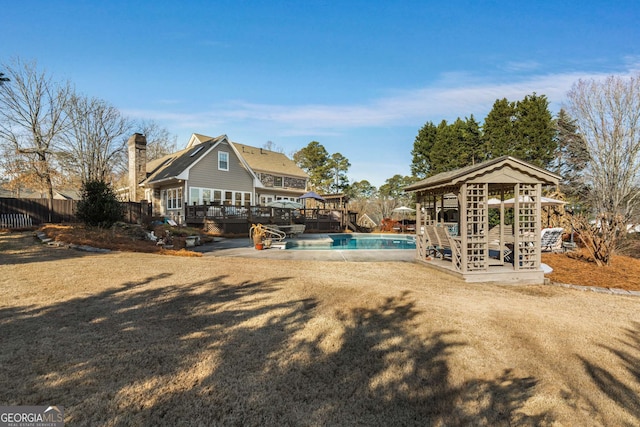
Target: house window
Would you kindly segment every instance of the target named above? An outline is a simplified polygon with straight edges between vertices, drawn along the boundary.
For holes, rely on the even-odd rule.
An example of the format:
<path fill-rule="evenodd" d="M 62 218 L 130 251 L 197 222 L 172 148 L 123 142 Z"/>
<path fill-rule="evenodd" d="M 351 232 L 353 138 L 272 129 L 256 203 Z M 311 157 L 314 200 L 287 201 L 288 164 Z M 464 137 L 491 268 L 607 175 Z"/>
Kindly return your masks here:
<path fill-rule="evenodd" d="M 177 188 L 175 189 L 167 189 L 167 209 L 182 209 L 182 188 Z"/>
<path fill-rule="evenodd" d="M 222 200 L 222 191 L 218 190 L 214 190 L 214 199 L 213 197 L 214 204 L 219 205 L 221 204 Z"/>
<path fill-rule="evenodd" d="M 226 152 L 219 151 L 221 152 L 218 152 L 218 169 L 221 170 L 228 171 L 229 169 L 229 154 Z"/>
<path fill-rule="evenodd" d="M 274 179 L 274 187 L 283 187 L 283 177 L 281 176 L 275 176 Z"/>
<path fill-rule="evenodd" d="M 251 193 L 244 193 L 244 197 L 243 202 L 244 205 L 250 205 L 251 203 Z"/>
<path fill-rule="evenodd" d="M 225 191 L 225 202 L 224 204 L 229 206 L 233 204 L 233 193 L 230 191 Z"/>
<path fill-rule="evenodd" d="M 189 201 L 187 201 L 191 204 L 197 204 L 199 203 L 200 195 L 200 189 L 198 188 L 190 188 L 190 194 Z"/>
<path fill-rule="evenodd" d="M 272 196 L 260 196 L 260 203 L 261 205 L 265 205 L 268 203 L 273 201 L 274 200 Z"/>
<path fill-rule="evenodd" d="M 209 189 L 203 189 L 202 192 L 202 201 L 204 205 L 208 205 L 210 203 L 211 199 L 211 190 Z"/>

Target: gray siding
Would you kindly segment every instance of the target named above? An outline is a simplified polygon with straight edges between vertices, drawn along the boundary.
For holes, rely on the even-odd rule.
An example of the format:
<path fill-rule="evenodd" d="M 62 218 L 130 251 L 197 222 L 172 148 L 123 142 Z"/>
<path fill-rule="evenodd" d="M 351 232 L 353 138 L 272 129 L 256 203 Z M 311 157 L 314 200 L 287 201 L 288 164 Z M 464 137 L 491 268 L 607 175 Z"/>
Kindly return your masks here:
<path fill-rule="evenodd" d="M 195 165 L 189 170 L 189 187 L 199 187 L 221 189 L 246 192 L 253 192 L 253 180 L 252 176 L 243 166 L 241 162 L 227 142 L 218 145 Z M 229 158 L 229 171 L 218 170 L 218 151 L 228 152 Z"/>

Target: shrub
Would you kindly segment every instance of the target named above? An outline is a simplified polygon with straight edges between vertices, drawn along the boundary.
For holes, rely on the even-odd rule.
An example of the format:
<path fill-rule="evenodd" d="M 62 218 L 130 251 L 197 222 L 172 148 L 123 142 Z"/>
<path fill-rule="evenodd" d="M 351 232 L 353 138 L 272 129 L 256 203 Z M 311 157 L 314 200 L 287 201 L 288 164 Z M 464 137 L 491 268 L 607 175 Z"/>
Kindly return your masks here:
<path fill-rule="evenodd" d="M 92 180 L 84 183 L 82 187 L 82 198 L 78 204 L 76 214 L 79 220 L 90 226 L 97 226 L 106 228 L 123 219 L 124 213 L 121 204 L 117 199 L 110 185 L 102 181 Z"/>

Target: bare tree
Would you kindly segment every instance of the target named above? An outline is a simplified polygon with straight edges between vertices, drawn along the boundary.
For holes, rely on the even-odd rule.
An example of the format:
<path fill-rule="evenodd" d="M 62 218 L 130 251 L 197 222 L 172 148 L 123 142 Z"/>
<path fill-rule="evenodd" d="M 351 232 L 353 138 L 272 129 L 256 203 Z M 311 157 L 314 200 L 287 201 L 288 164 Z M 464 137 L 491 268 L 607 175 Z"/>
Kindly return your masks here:
<path fill-rule="evenodd" d="M 16 59 L 12 65 L 5 65 L 9 80 L 0 85 L 0 138 L 13 149 L 16 154 L 25 158 L 25 173 L 32 174 L 46 191 L 50 199 L 54 198 L 52 178 L 55 172 L 55 155 L 56 145 L 61 134 L 69 126 L 65 110 L 71 94 L 71 88 L 68 83 L 58 84 L 53 82 L 47 74 L 38 70 L 35 63 L 24 63 Z"/>
<path fill-rule="evenodd" d="M 279 153 L 284 154 L 285 151 L 284 148 L 278 145 L 269 139 L 268 141 L 263 144 L 262 148 L 266 149 L 270 151 L 278 152 Z"/>
<path fill-rule="evenodd" d="M 148 161 L 154 160 L 177 151 L 177 136 L 170 133 L 166 128 L 161 126 L 156 122 L 152 120 L 145 120 L 136 124 L 138 134 L 139 133 L 145 135 L 147 142 L 146 152 Z"/>
<path fill-rule="evenodd" d="M 125 156 L 126 141 L 131 129 L 131 121 L 123 116 L 118 109 L 103 100 L 74 94 L 70 99 L 66 109 L 70 122 L 70 126 L 63 139 L 62 149 L 59 155 L 68 170 L 73 171 L 73 175 L 80 177 L 82 183 L 90 181 L 112 182 L 116 173 L 120 172 L 118 168 Z"/>
<path fill-rule="evenodd" d="M 595 253 L 597 260 L 609 265 L 610 256 L 614 253 L 618 239 L 626 230 L 626 225 L 632 216 L 640 198 L 639 184 L 640 180 L 640 74 L 626 79 L 621 77 L 613 76 L 601 81 L 591 80 L 585 81 L 581 80 L 574 84 L 568 95 L 570 111 L 580 132 L 584 136 L 589 159 L 584 173 L 590 190 L 590 201 L 595 210 L 600 237 L 606 240 Z"/>

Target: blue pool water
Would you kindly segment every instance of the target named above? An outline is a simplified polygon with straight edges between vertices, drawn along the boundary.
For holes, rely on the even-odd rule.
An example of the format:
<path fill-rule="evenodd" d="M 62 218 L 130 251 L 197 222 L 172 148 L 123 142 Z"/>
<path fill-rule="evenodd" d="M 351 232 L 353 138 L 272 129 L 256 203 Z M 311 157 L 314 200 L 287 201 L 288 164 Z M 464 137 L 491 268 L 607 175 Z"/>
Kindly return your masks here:
<path fill-rule="evenodd" d="M 328 234 L 329 239 L 321 240 L 314 242 L 289 242 L 286 249 L 291 249 L 300 250 L 304 249 L 321 250 L 347 250 L 370 249 L 416 249 L 415 235 L 389 235 L 379 234 L 375 235 L 339 233 L 341 234 Z"/>

